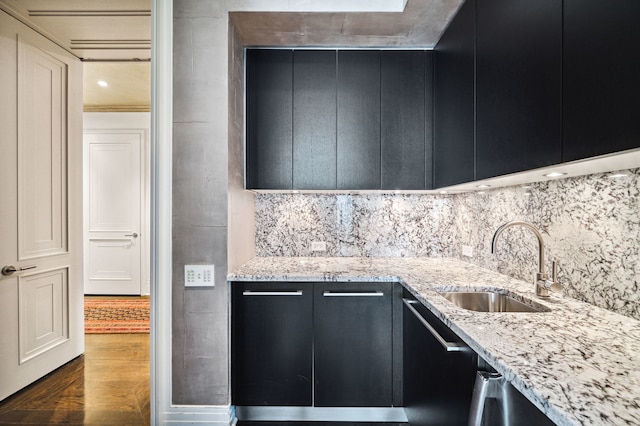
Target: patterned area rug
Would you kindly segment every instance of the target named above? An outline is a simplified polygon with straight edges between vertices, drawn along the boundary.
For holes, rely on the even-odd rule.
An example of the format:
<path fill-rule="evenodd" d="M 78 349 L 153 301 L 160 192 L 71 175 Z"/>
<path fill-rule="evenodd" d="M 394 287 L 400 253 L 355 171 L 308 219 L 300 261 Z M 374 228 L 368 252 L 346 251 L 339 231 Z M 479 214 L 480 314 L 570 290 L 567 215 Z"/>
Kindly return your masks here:
<path fill-rule="evenodd" d="M 85 334 L 104 334 L 127 333 L 149 333 L 150 329 L 150 300 L 148 299 L 85 299 L 84 305 L 85 329 Z"/>

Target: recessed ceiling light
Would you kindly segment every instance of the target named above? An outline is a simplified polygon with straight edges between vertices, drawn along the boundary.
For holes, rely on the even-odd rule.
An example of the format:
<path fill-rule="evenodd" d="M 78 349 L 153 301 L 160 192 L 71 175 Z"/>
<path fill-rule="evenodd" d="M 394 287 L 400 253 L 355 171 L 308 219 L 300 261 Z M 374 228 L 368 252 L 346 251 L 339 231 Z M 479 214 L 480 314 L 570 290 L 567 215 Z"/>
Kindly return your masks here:
<path fill-rule="evenodd" d="M 559 177 L 565 175 L 566 175 L 566 173 L 560 172 L 553 172 L 549 173 L 542 176 L 549 177 Z"/>
<path fill-rule="evenodd" d="M 477 185 L 477 188 L 481 188 L 483 189 L 488 188 L 492 185 L 483 184 L 479 184 L 481 185 Z"/>
<path fill-rule="evenodd" d="M 438 194 L 447 194 L 447 191 L 443 190 L 438 192 L 440 193 Z"/>
<path fill-rule="evenodd" d="M 608 176 L 610 178 L 618 178 L 625 177 L 628 175 L 624 173 L 616 173 Z"/>
<path fill-rule="evenodd" d="M 103 80 L 100 80 L 96 83 L 101 87 L 108 87 L 108 83 L 107 82 Z"/>

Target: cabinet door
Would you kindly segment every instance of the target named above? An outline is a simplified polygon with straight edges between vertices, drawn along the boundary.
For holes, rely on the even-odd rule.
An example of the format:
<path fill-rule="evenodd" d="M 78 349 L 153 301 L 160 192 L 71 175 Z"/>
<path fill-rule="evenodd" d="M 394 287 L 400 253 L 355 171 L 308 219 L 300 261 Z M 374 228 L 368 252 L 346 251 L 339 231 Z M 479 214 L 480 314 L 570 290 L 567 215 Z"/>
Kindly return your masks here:
<path fill-rule="evenodd" d="M 293 60 L 294 71 L 293 86 L 293 186 L 296 189 L 336 189 L 336 51 L 312 50 L 314 51 L 295 50 Z"/>
<path fill-rule="evenodd" d="M 381 51 L 381 156 L 381 189 L 430 189 L 432 172 L 432 92 L 433 69 L 432 52 L 414 51 Z"/>
<path fill-rule="evenodd" d="M 593 0 L 564 0 L 563 75 L 563 162 L 640 147 L 640 49 L 638 45 L 640 38 L 640 2 L 636 0 L 612 0 L 605 2 Z"/>
<path fill-rule="evenodd" d="M 561 81 L 562 65 L 562 2 L 555 0 L 477 0 L 476 69 L 476 179 L 482 179 L 559 163 L 561 159 L 562 115 Z"/>
<path fill-rule="evenodd" d="M 315 343 L 314 348 L 315 406 L 392 406 L 392 283 L 322 283 L 315 286 L 314 293 L 314 323 Z"/>
<path fill-rule="evenodd" d="M 293 54 L 291 50 L 275 50 L 251 49 L 246 52 L 247 127 L 246 162 L 246 186 L 250 189 L 292 189 L 292 146 L 293 70 Z"/>
<path fill-rule="evenodd" d="M 233 283 L 232 288 L 232 404 L 240 406 L 310 406 L 312 402 L 312 361 L 313 351 L 312 342 L 313 336 L 312 313 L 312 283 Z"/>
<path fill-rule="evenodd" d="M 380 189 L 380 165 L 381 161 L 380 148 L 380 51 L 354 50 L 340 51 L 338 52 L 337 79 L 337 189 Z"/>
<path fill-rule="evenodd" d="M 475 65 L 474 61 L 475 49 L 475 0 L 466 0 L 435 47 L 434 82 L 434 145 L 433 149 L 434 187 L 438 188 L 474 180 L 475 148 L 475 116 L 474 105 Z"/>
<path fill-rule="evenodd" d="M 409 421 L 412 426 L 431 426 L 462 425 L 467 424 L 477 365 L 477 355 L 467 347 L 465 351 L 447 351 L 423 322 L 428 323 L 434 331 L 448 341 L 461 343 L 460 339 L 425 307 L 414 301 L 409 301 L 409 308 L 406 303 L 403 313 L 404 336 L 403 340 L 404 368 L 404 394 L 405 412 Z"/>

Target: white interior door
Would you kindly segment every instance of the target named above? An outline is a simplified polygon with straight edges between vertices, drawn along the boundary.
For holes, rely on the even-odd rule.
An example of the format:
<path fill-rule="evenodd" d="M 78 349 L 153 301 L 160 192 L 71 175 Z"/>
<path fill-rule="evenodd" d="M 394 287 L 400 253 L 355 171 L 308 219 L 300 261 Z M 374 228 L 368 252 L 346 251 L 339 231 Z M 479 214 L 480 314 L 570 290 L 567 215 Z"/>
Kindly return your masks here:
<path fill-rule="evenodd" d="M 141 257 L 143 244 L 141 236 L 143 208 L 142 197 L 144 192 L 142 176 L 142 150 L 144 146 L 145 130 L 85 130 L 84 135 L 86 175 L 88 176 L 85 213 L 86 235 L 85 294 L 102 294 L 137 295 L 141 294 Z"/>
<path fill-rule="evenodd" d="M 0 127 L 0 181 L 2 185 L 2 200 L 0 204 L 0 308 L 0 401 L 82 353 L 84 347 L 82 281 L 82 242 L 81 95 L 82 73 L 80 61 L 3 12 L 0 12 Z"/>

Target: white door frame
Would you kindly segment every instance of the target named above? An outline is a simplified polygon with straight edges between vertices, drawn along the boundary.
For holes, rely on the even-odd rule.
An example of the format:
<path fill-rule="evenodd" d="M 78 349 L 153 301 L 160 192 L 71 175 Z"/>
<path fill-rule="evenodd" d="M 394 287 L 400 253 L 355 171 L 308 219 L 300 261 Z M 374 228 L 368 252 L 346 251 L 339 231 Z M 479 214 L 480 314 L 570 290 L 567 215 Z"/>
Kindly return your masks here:
<path fill-rule="evenodd" d="M 150 144 L 149 140 L 150 126 L 150 113 L 146 112 L 84 112 L 83 117 L 83 126 L 84 132 L 111 130 L 140 130 L 144 131 L 143 145 L 141 153 L 142 157 L 141 173 L 143 177 L 142 200 L 142 212 L 140 221 L 140 236 L 138 240 L 141 247 L 141 282 L 140 295 L 150 295 L 150 194 Z M 84 173 L 84 239 L 85 243 L 84 250 L 84 265 L 88 265 L 90 247 L 87 243 L 88 239 L 87 233 L 88 209 L 88 185 L 89 181 L 88 168 L 88 159 L 85 154 L 83 167 Z M 85 267 L 85 284 L 89 268 Z"/>

